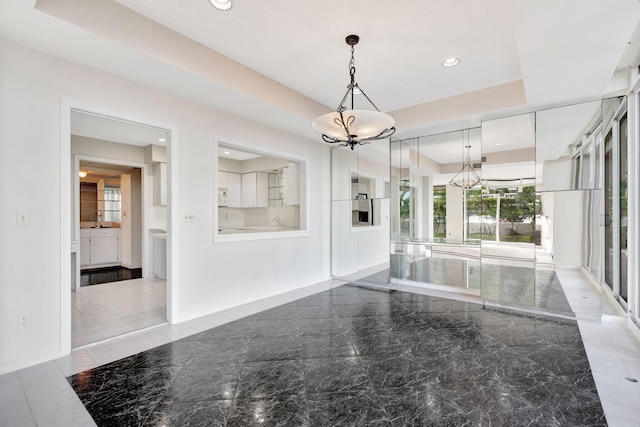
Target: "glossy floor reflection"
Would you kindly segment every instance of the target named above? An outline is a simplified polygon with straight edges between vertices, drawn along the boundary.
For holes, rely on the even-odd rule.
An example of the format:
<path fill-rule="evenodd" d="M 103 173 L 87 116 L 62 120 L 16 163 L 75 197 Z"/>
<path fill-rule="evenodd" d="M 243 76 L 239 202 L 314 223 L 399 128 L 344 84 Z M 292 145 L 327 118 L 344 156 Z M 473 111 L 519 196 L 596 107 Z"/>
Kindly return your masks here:
<path fill-rule="evenodd" d="M 115 266 L 113 267 L 108 267 L 84 270 L 81 271 L 81 280 L 80 287 L 115 282 L 142 278 L 142 268 L 137 268 L 131 269 L 119 266 Z"/>
<path fill-rule="evenodd" d="M 524 425 L 564 426 L 607 425 L 576 322 L 568 320 L 550 320 L 486 309 L 481 305 L 397 291 L 390 293 L 346 285 L 294 301 L 70 377 L 70 383 L 98 425 L 146 425 L 153 426 L 218 425 L 239 426 L 262 425 L 328 426 L 483 425 L 501 426 Z"/>
<path fill-rule="evenodd" d="M 510 261 L 501 262 L 493 259 L 479 260 L 470 260 L 443 258 L 427 258 L 403 255 L 391 255 L 390 277 L 399 280 L 477 290 L 485 300 L 513 306 L 534 308 L 573 315 L 570 305 L 563 291 L 552 264 L 536 262 Z"/>

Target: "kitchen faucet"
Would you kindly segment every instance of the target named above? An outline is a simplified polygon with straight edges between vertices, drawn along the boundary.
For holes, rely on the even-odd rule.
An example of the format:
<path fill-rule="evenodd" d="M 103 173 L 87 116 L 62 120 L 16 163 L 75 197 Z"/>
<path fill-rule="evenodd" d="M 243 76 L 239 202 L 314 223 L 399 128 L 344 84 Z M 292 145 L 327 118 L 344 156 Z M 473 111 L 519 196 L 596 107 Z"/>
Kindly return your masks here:
<path fill-rule="evenodd" d="M 276 222 L 277 226 L 281 226 L 282 224 L 281 225 L 281 220 L 279 216 L 275 216 L 273 219 L 274 222 Z"/>

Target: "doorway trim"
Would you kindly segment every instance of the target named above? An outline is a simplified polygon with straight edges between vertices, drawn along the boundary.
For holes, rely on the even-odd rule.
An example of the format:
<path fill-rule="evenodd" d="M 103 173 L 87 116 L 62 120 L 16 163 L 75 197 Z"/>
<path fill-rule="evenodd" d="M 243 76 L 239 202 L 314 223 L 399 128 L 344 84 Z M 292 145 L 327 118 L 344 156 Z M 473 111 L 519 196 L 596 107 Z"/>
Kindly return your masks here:
<path fill-rule="evenodd" d="M 79 263 L 78 241 L 77 230 L 71 228 L 71 219 L 75 212 L 75 206 L 72 206 L 72 188 L 77 179 L 77 171 L 71 176 L 77 165 L 72 165 L 71 150 L 71 110 L 81 111 L 114 119 L 168 130 L 171 134 L 167 146 L 167 170 L 168 176 L 167 197 L 167 271 L 166 320 L 173 324 L 178 317 L 176 284 L 178 273 L 177 245 L 178 241 L 178 206 L 172 200 L 178 200 L 177 172 L 178 168 L 178 129 L 176 125 L 161 122 L 61 97 L 60 157 L 61 197 L 60 224 L 60 351 L 62 356 L 72 352 L 71 310 L 72 252 L 76 254 L 76 263 Z M 146 211 L 143 206 L 143 228 L 147 226 Z M 144 200 L 150 200 L 148 196 L 143 188 Z"/>

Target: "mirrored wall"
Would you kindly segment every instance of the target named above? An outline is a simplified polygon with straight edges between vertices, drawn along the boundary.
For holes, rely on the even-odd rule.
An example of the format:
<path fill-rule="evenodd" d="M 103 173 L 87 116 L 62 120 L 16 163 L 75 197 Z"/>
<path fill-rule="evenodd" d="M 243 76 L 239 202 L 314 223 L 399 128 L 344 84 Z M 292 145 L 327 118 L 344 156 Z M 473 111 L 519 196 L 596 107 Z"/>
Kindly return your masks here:
<path fill-rule="evenodd" d="M 482 122 L 482 127 L 391 142 L 391 226 L 390 267 L 392 284 L 421 284 L 433 288 L 480 296 L 495 305 L 529 308 L 556 313 L 582 313 L 600 315 L 603 311 L 603 298 L 622 299 L 625 290 L 626 218 L 626 189 L 623 164 L 625 147 L 624 98 L 616 98 L 549 109 Z M 573 287 L 575 275 L 581 269 L 586 272 L 588 286 Z M 611 282 L 607 293 L 600 284 Z"/>

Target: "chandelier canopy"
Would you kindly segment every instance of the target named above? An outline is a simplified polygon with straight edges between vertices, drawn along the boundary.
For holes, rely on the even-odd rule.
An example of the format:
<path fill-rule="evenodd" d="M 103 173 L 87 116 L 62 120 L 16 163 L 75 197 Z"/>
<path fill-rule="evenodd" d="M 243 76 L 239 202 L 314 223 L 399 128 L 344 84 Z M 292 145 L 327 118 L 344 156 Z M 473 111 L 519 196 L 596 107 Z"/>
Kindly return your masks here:
<path fill-rule="evenodd" d="M 347 90 L 336 111 L 320 116 L 313 121 L 312 125 L 315 130 L 321 133 L 324 141 L 330 143 L 337 143 L 343 146 L 349 146 L 353 150 L 355 146 L 365 144 L 371 141 L 388 138 L 395 133 L 395 120 L 390 116 L 381 112 L 355 81 L 355 72 L 354 47 L 359 41 L 359 35 L 350 35 L 346 37 L 347 45 L 351 46 L 351 57 L 349 65 L 350 82 L 347 86 Z M 362 94 L 376 110 L 354 110 L 354 98 L 355 94 Z M 351 109 L 347 109 L 345 103 L 350 96 Z"/>

